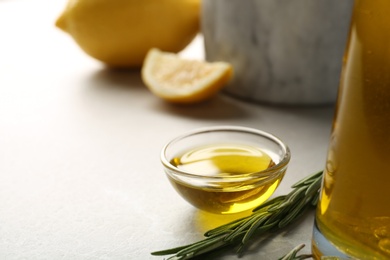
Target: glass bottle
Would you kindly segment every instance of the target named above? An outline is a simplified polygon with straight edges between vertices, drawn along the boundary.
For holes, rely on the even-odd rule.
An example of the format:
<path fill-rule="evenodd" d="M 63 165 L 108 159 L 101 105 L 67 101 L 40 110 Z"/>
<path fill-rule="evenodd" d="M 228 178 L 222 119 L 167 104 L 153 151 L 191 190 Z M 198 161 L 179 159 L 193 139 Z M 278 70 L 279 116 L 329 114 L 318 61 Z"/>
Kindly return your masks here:
<path fill-rule="evenodd" d="M 344 57 L 337 104 L 324 174 L 322 190 L 316 213 L 316 221 L 313 234 L 312 250 L 317 260 L 323 255 L 329 256 L 350 257 L 360 259 L 390 259 L 390 0 L 355 0 L 348 42 Z"/>

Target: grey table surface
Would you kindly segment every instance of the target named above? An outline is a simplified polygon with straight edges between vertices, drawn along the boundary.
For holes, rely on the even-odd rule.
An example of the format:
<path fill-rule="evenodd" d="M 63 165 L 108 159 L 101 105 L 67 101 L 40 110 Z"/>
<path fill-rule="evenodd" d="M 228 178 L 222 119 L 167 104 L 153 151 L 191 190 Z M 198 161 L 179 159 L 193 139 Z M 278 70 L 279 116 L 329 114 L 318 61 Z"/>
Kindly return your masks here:
<path fill-rule="evenodd" d="M 151 251 L 182 245 L 202 239 L 204 231 L 231 220 L 238 216 L 217 216 L 198 211 L 176 194 L 164 175 L 159 159 L 160 150 L 167 141 L 182 133 L 199 127 L 219 125 L 237 125 L 261 129 L 277 135 L 289 145 L 293 156 L 288 171 L 275 196 L 288 192 L 295 181 L 324 167 L 334 106 L 320 107 L 282 107 L 250 103 L 221 94 L 209 102 L 189 107 L 169 105 L 151 94 L 142 83 L 138 71 L 111 71 L 82 52 L 72 39 L 54 27 L 54 21 L 64 6 L 64 1 L 37 0 L 33 1 L 14 0 L 0 2 L 0 259 L 164 259 L 150 255 Z M 314 212 L 310 212 L 304 219 L 282 233 L 262 241 L 255 239 L 241 259 L 276 259 L 298 244 L 306 243 L 305 252 L 309 252 Z M 204 58 L 201 34 L 181 55 L 194 58 Z M 212 259 L 237 259 L 234 250 Z"/>

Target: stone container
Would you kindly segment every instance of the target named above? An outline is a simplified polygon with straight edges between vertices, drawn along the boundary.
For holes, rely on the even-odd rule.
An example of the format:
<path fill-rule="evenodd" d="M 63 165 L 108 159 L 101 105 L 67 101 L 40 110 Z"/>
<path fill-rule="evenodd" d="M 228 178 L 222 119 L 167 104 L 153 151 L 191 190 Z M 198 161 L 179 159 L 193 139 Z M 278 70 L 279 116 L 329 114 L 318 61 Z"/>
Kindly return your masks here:
<path fill-rule="evenodd" d="M 233 65 L 235 72 L 234 78 L 224 91 L 230 94 L 244 99 L 266 103 L 293 105 L 315 105 L 332 103 L 336 100 L 343 53 L 345 48 L 348 32 L 353 0 L 202 0 L 202 31 L 204 38 L 205 51 L 206 59 L 210 61 L 224 60 L 229 62 Z"/>

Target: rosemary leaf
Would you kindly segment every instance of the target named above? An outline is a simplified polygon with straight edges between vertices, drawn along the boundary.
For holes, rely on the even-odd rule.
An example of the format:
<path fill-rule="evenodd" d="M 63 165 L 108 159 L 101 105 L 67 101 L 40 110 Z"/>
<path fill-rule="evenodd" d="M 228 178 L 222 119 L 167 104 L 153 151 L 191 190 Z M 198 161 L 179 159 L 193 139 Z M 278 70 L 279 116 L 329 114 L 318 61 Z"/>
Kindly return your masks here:
<path fill-rule="evenodd" d="M 287 197 L 286 195 L 282 195 L 274 198 L 262 204 L 254 209 L 253 212 L 256 212 L 262 210 L 272 211 L 272 209 L 279 205 L 281 202 L 285 201 Z"/>
<path fill-rule="evenodd" d="M 201 241 L 193 244 L 183 249 L 176 253 L 177 256 L 182 256 L 191 255 L 195 256 L 197 252 L 203 249 L 208 247 L 210 245 L 215 245 L 216 243 L 219 244 L 223 239 L 223 237 L 221 236 L 217 236 L 215 237 L 211 237 Z"/>
<path fill-rule="evenodd" d="M 316 206 L 319 200 L 319 196 L 320 194 L 318 191 L 317 195 L 316 193 L 311 202 L 312 207 L 313 206 Z"/>
<path fill-rule="evenodd" d="M 295 208 L 291 211 L 281 220 L 280 219 L 279 226 L 281 228 L 286 226 L 289 224 L 299 217 L 299 216 L 303 214 L 305 209 L 305 206 L 307 206 L 307 201 L 305 200 L 300 200 L 297 204 Z"/>
<path fill-rule="evenodd" d="M 207 232 L 203 235 L 207 237 L 224 233 L 229 232 L 239 225 L 246 220 L 247 217 L 243 217 L 243 218 L 238 219 L 221 226 L 215 228 L 207 231 Z"/>
<path fill-rule="evenodd" d="M 297 187 L 297 189 L 292 192 L 290 192 L 286 198 L 286 200 L 277 207 L 272 209 L 273 210 L 275 210 L 286 207 L 292 204 L 298 199 L 300 199 L 305 196 L 306 188 L 305 186 L 300 186 L 302 187 Z"/>
<path fill-rule="evenodd" d="M 308 176 L 294 184 L 292 187 L 294 189 L 303 185 L 307 185 L 307 183 L 312 183 L 314 179 L 315 180 L 322 176 L 323 171 L 320 171 L 316 173 Z"/>
<path fill-rule="evenodd" d="M 231 240 L 233 238 L 239 233 L 242 231 L 243 231 L 249 227 L 260 218 L 263 217 L 263 214 L 258 214 L 254 215 L 250 216 L 252 217 L 248 217 L 247 221 L 244 222 L 230 233 L 230 234 L 227 235 L 224 240 L 227 241 Z"/>
<path fill-rule="evenodd" d="M 257 218 L 256 222 L 253 223 L 249 229 L 245 234 L 242 240 L 242 243 L 246 244 L 249 240 L 259 228 L 265 221 L 267 219 L 261 218 L 267 213 L 265 213 L 259 218 Z M 269 227 L 265 226 L 262 226 L 262 228 L 266 229 Z"/>
<path fill-rule="evenodd" d="M 317 193 L 320 188 L 321 180 L 321 178 L 317 178 L 317 179 L 312 182 L 312 183 L 307 189 L 305 193 L 306 196 L 314 192 Z"/>
<path fill-rule="evenodd" d="M 304 254 L 306 255 L 301 255 L 297 256 L 297 254 L 305 245 L 303 244 L 301 244 L 297 246 L 291 251 L 283 257 L 278 259 L 281 260 L 301 260 L 305 259 L 312 258 L 312 255 Z"/>
<path fill-rule="evenodd" d="M 181 247 L 177 247 L 165 250 L 157 251 L 151 253 L 152 255 L 157 256 L 161 256 L 166 255 L 175 254 L 181 250 L 187 247 L 188 246 L 179 246 Z"/>

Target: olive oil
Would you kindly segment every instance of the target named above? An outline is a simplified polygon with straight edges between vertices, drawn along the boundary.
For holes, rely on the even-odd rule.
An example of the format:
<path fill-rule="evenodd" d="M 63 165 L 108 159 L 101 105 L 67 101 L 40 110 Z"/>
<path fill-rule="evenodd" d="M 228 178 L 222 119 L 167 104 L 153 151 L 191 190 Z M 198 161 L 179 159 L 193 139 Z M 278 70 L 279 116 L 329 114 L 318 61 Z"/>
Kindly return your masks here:
<path fill-rule="evenodd" d="M 358 259 L 390 259 L 390 81 L 390 0 L 357 0 L 355 4 L 351 27 L 349 43 L 346 52 L 339 94 L 339 100 L 335 117 L 327 161 L 321 197 L 317 210 L 316 220 L 318 228 L 325 238 L 346 254 Z M 313 243 L 313 252 L 318 260 L 322 256 L 321 244 Z"/>
<path fill-rule="evenodd" d="M 284 174 L 284 170 L 280 174 L 270 175 L 259 175 L 260 172 L 269 168 L 275 164 L 270 155 L 257 147 L 247 145 L 235 144 L 214 144 L 195 148 L 184 153 L 172 159 L 171 164 L 180 170 L 187 173 L 199 175 L 208 181 L 203 186 L 183 182 L 168 176 L 175 189 L 189 202 L 198 208 L 213 213 L 226 214 L 239 212 L 254 208 L 271 196 L 279 184 Z"/>

